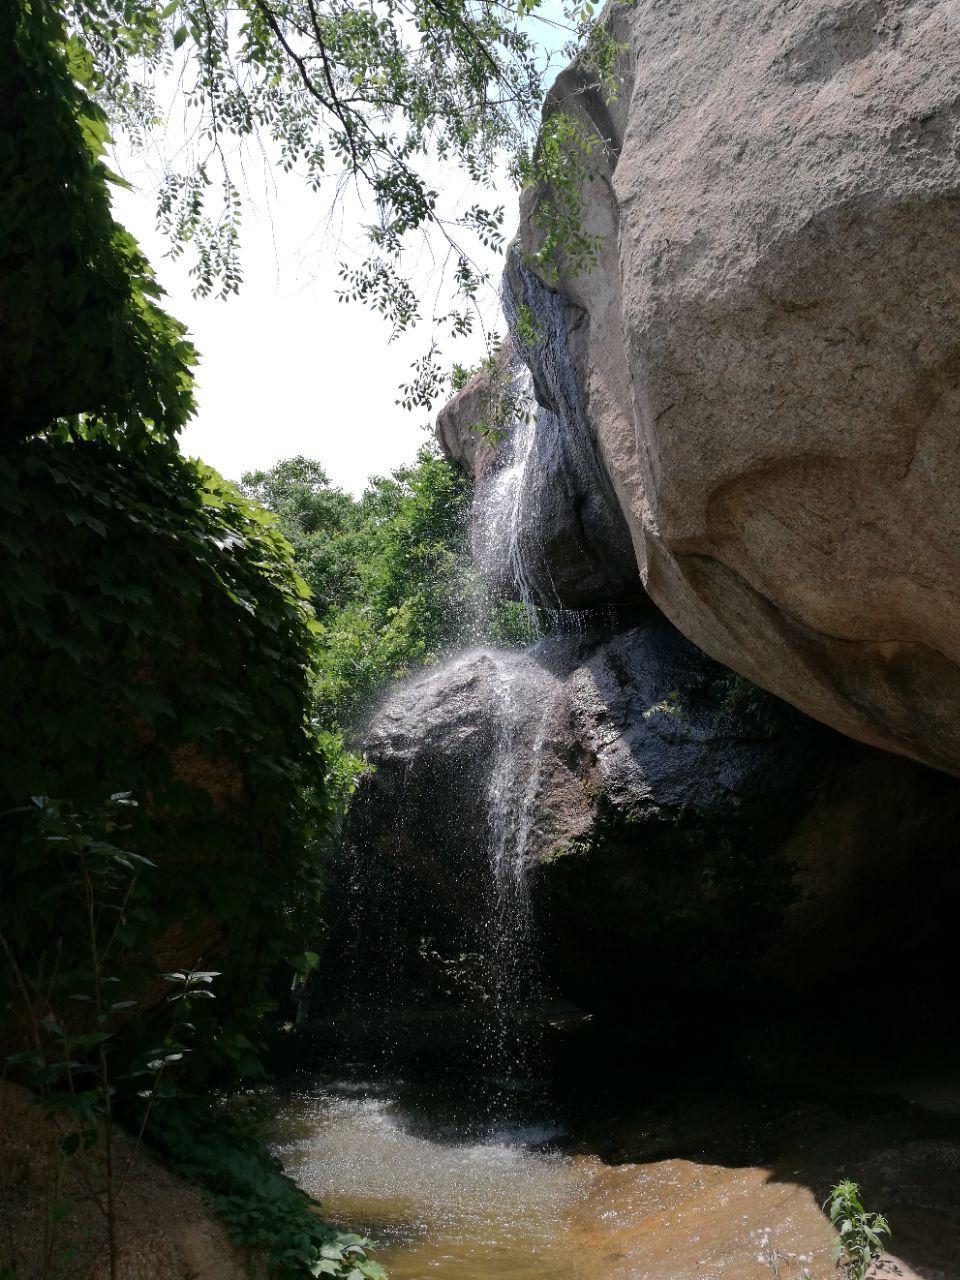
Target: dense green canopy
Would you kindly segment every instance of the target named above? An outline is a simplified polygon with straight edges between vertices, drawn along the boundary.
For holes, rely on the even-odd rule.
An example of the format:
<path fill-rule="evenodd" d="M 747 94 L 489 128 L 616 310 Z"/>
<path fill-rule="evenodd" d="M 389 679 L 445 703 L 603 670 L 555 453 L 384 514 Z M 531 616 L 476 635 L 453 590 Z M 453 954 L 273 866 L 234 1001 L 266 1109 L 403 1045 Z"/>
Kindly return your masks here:
<path fill-rule="evenodd" d="M 310 587 L 318 619 L 317 714 L 326 728 L 350 730 L 387 682 L 433 661 L 460 642 L 516 643 L 529 638 L 530 622 L 519 605 L 491 598 L 470 560 L 467 526 L 472 487 L 464 475 L 425 446 L 414 464 L 373 480 L 358 501 L 331 485 L 320 464 L 300 457 L 281 462 L 269 471 L 246 474 L 243 487 L 249 495 L 277 514 L 281 528 L 292 543 L 296 564 Z"/>

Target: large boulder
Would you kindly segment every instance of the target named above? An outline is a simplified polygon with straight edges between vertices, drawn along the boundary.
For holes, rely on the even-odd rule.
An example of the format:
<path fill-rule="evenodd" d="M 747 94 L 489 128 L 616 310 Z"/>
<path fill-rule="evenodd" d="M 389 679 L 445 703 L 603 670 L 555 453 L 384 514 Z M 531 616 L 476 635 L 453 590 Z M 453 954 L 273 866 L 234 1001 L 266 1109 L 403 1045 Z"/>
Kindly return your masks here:
<path fill-rule="evenodd" d="M 960 452 L 960 7 L 955 0 L 733 0 L 723 5 L 640 0 L 610 7 L 605 22 L 621 45 L 618 97 L 607 103 L 589 66 L 576 62 L 557 80 L 547 110 L 565 109 L 603 141 L 588 156 L 583 229 L 604 239 L 595 267 L 561 271 L 554 290 L 565 302 L 567 346 L 600 465 L 628 521 L 640 575 L 648 593 L 683 633 L 719 660 L 849 736 L 960 772 Z M 544 190 L 532 189 L 522 201 L 520 242 L 528 256 L 542 243 Z"/>
<path fill-rule="evenodd" d="M 390 696 L 370 726 L 365 746 L 375 770 L 364 779 L 349 821 L 363 901 L 378 922 L 393 920 L 409 938 L 440 938 L 450 955 L 484 952 L 500 917 L 504 858 L 525 878 L 549 972 L 563 993 L 589 1009 L 613 1007 L 629 1017 L 663 996 L 695 992 L 732 998 L 760 987 L 797 992 L 818 988 L 845 970 L 886 958 L 896 964 L 931 942 L 931 885 L 945 893 L 958 877 L 950 862 L 951 832 L 960 814 L 960 787 L 954 780 L 898 757 L 852 743 L 717 665 L 687 642 L 664 620 L 652 620 L 605 639 L 591 634 L 553 639 L 523 653 L 475 651 L 407 683 Z M 392 958 L 404 949 L 396 939 L 386 947 Z"/>

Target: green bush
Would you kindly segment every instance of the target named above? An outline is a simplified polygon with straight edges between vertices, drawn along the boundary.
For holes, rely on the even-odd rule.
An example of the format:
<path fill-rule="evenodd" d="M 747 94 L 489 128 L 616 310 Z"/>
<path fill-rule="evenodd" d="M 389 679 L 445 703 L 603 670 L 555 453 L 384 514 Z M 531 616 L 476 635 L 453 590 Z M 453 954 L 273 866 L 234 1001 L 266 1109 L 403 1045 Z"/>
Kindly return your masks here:
<path fill-rule="evenodd" d="M 384 1270 L 366 1256 L 367 1241 L 338 1231 L 318 1217 L 318 1206 L 287 1177 L 263 1144 L 254 1094 L 226 1100 L 191 1087 L 192 1064 L 213 1044 L 243 1075 L 247 1059 L 256 1063 L 254 1045 L 217 1011 L 221 972 L 195 969 L 156 974 L 154 949 L 158 919 L 151 903 L 160 868 L 129 846 L 136 804 L 129 795 L 117 794 L 98 813 L 83 813 L 59 800 L 36 797 L 21 811 L 20 865 L 30 868 L 29 893 L 18 892 L 19 928 L 5 912 L 0 945 L 7 981 L 7 1019 L 0 1040 L 19 1045 L 0 1065 L 30 1087 L 46 1122 L 44 1182 L 34 1193 L 45 1203 L 29 1263 L 31 1277 L 71 1274 L 81 1261 L 80 1239 L 96 1253 L 98 1233 L 108 1255 L 111 1280 L 121 1276 L 123 1196 L 145 1135 L 179 1172 L 207 1189 L 234 1242 L 267 1259 L 270 1274 L 280 1280 L 307 1274 L 381 1280 Z M 0 1238 L 0 1276 L 24 1275 L 13 1238 Z M 147 977 L 159 988 L 147 1017 L 135 1017 Z M 8 1186 L 0 1186 L 0 1218 L 11 1214 Z M 117 1120 L 122 1121 L 134 1141 L 115 1145 Z"/>
<path fill-rule="evenodd" d="M 413 464 L 372 480 L 359 501 L 333 487 L 318 463 L 300 457 L 280 462 L 272 470 L 244 475 L 243 491 L 274 512 L 293 547 L 297 566 L 310 587 L 319 618 L 317 709 L 320 721 L 332 731 L 354 727 L 386 684 L 432 662 L 463 642 L 521 644 L 532 638 L 529 620 L 519 605 L 491 599 L 472 564 L 469 550 L 468 525 L 472 488 L 468 478 L 426 446 Z"/>
<path fill-rule="evenodd" d="M 256 1120 L 219 1102 L 197 1100 L 160 1110 L 151 1136 L 179 1172 L 207 1189 L 234 1242 L 266 1256 L 269 1273 L 278 1280 L 290 1280 L 303 1275 L 344 1277 L 348 1280 L 386 1280 L 383 1266 L 365 1256 L 369 1241 L 357 1235 L 340 1232 L 317 1216 L 315 1203 L 284 1174 L 279 1162 L 264 1150 Z"/>
<path fill-rule="evenodd" d="M 834 1185 L 824 1206 L 829 1214 L 830 1221 L 837 1233 L 835 1256 L 837 1267 L 842 1270 L 847 1280 L 864 1280 L 869 1270 L 882 1257 L 885 1247 L 884 1238 L 891 1235 L 889 1223 L 882 1213 L 865 1210 L 860 1197 L 860 1186 L 847 1178 Z"/>
<path fill-rule="evenodd" d="M 322 880 L 320 846 L 335 826 L 345 784 L 341 763 L 325 754 L 311 720 L 316 626 L 285 542 L 268 517 L 208 469 L 158 445 L 127 454 L 102 441 L 42 441 L 8 450 L 0 479 L 0 752 L 6 764 L 0 778 L 0 811 L 5 811 L 0 928 L 21 954 L 36 957 L 59 937 L 66 925 L 44 892 L 52 869 L 37 858 L 28 816 L 15 812 L 37 794 L 67 798 L 79 811 L 96 812 L 113 792 L 132 796 L 130 846 L 157 864 L 149 906 L 156 918 L 155 939 L 167 968 L 198 963 L 214 952 L 229 952 L 221 1006 L 247 1035 L 272 1000 L 271 974 L 313 934 Z"/>

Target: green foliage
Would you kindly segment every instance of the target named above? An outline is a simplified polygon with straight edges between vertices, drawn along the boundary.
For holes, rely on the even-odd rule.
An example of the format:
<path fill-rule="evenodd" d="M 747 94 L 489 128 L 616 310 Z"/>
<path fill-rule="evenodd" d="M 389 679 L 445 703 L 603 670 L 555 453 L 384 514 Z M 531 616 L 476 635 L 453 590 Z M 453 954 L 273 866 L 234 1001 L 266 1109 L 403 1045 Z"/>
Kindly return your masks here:
<path fill-rule="evenodd" d="M 0 102 L 5 120 L 0 145 L 0 396 L 4 406 L 6 434 L 20 439 L 50 426 L 55 420 L 87 415 L 90 429 L 131 438 L 171 434 L 181 427 L 193 409 L 190 372 L 195 355 L 180 326 L 156 305 L 161 292 L 132 238 L 112 220 L 108 191 L 108 174 L 101 157 L 108 136 L 105 115 L 76 84 L 68 69 L 68 47 L 58 9 L 48 0 L 2 0 L 0 7 Z"/>
<path fill-rule="evenodd" d="M 104 1219 L 109 1247 L 111 1280 L 118 1274 L 117 1207 L 136 1155 L 136 1146 L 119 1169 L 111 1134 L 118 1089 L 111 1082 L 110 1064 L 117 1030 L 137 1002 L 129 997 L 129 977 L 147 964 L 146 932 L 127 922 L 152 918 L 147 898 L 138 891 L 141 875 L 154 864 L 115 843 L 122 828 L 117 815 L 133 801 L 118 794 L 96 815 L 81 815 L 59 801 L 38 797 L 24 811 L 25 852 L 38 873 L 36 892 L 19 903 L 21 912 L 36 921 L 52 908 L 62 922 L 56 948 L 33 944 L 22 924 L 11 946 L 6 930 L 0 929 L 0 944 L 23 1049 L 7 1055 L 4 1067 L 31 1087 L 46 1119 L 48 1203 L 33 1274 L 45 1279 L 75 1261 L 74 1250 L 57 1248 L 59 1231 L 75 1205 L 65 1194 L 71 1185 L 64 1176 L 75 1169 Z M 143 1092 L 151 1104 L 164 1067 L 184 1056 L 161 1047 L 148 1053 L 149 1063 L 140 1071 L 125 1074 L 125 1080 L 152 1074 L 154 1085 Z M 12 1240 L 0 1246 L 12 1267 L 17 1263 Z M 5 1219 L 11 1207 L 0 1204 Z"/>
<path fill-rule="evenodd" d="M 126 1172 L 106 1166 L 113 1120 L 158 1137 L 168 1114 L 189 1115 L 196 1089 L 261 1078 L 263 1023 L 316 963 L 304 943 L 317 936 L 323 853 L 353 782 L 353 766 L 312 723 L 316 624 L 285 541 L 271 518 L 209 470 L 156 443 L 130 454 L 103 440 L 27 442 L 8 451 L 0 478 L 0 644 L 3 860 L 0 864 L 0 934 L 7 961 L 0 969 L 0 1017 L 5 1041 L 23 1045 L 8 1068 L 37 1091 L 64 1134 L 57 1160 L 80 1165 L 106 1205 L 121 1198 Z M 309 1200 L 278 1174 L 251 1135 L 244 1165 L 227 1185 L 216 1166 L 203 1173 L 238 1240 L 275 1252 L 279 1274 L 378 1275 L 372 1264 L 322 1224 Z M 214 994 L 198 961 L 224 955 Z M 170 955 L 181 957 L 179 971 L 159 972 Z M 23 803 L 51 792 L 72 800 Z M 337 1246 L 351 1264 L 322 1250 Z"/>
<path fill-rule="evenodd" d="M 462 475 L 438 457 L 423 450 L 416 466 L 373 481 L 357 505 L 351 538 L 354 572 L 352 584 L 335 613 L 322 619 L 319 704 L 343 723 L 361 711 L 372 694 L 386 681 L 436 658 L 458 635 L 475 586 L 463 551 L 470 490 Z"/>
<path fill-rule="evenodd" d="M 539 232 L 539 247 L 530 257 L 530 264 L 550 285 L 558 282 L 562 270 L 576 277 L 596 265 L 604 240 L 586 229 L 585 192 L 595 165 L 594 153 L 609 146 L 590 118 L 581 118 L 574 105 L 569 108 L 548 102 L 536 141 L 531 150 L 519 152 L 515 168 L 520 184 L 537 188 L 534 220 Z M 574 36 L 564 49 L 569 57 L 577 60 L 582 83 L 578 95 L 596 93 L 608 107 L 620 92 L 619 61 L 627 46 L 615 39 L 607 22 L 595 20 L 593 3 L 568 0 L 563 6 Z M 519 332 L 520 346 L 534 344 L 536 337 Z M 611 10 L 626 0 L 611 0 Z"/>
<path fill-rule="evenodd" d="M 153 0 L 68 0 L 65 5 L 93 92 L 114 118 L 137 138 L 148 136 L 157 123 L 156 79 L 176 54 L 190 106 L 189 126 L 214 145 L 197 150 L 187 146 L 166 175 L 160 203 L 161 219 L 174 243 L 198 248 L 195 272 L 199 292 L 235 291 L 240 279 L 237 251 L 239 196 L 227 157 L 226 142 L 269 139 L 281 164 L 317 188 L 328 173 L 348 172 L 372 197 L 379 213 L 367 229 L 371 254 L 359 267 L 343 267 L 344 293 L 362 298 L 402 329 L 416 318 L 419 303 L 397 268 L 400 245 L 409 234 L 431 225 L 453 246 L 457 230 L 499 245 L 503 208 L 476 206 L 447 215 L 421 161 L 430 153 L 481 180 L 494 177 L 499 156 L 534 126 L 542 89 L 542 71 L 522 14 L 507 6 L 458 0 L 423 0 L 357 5 L 346 0 L 242 0 L 184 0 L 162 7 Z M 456 253 L 464 298 L 475 284 L 467 254 Z M 207 203 L 219 188 L 221 210 Z"/>
<path fill-rule="evenodd" d="M 647 720 L 657 714 L 668 716 L 674 716 L 681 715 L 683 711 L 683 700 L 678 690 L 671 690 L 660 700 L 644 710 L 642 714 L 643 719 Z"/>
<path fill-rule="evenodd" d="M 190 963 L 229 936 L 232 960 L 220 1002 L 236 1033 L 255 1037 L 259 1018 L 275 1001 L 270 974 L 314 935 L 316 904 L 322 885 L 320 844 L 331 833 L 349 781 L 339 760 L 326 758 L 312 724 L 314 629 L 305 583 L 294 573 L 286 544 L 268 517 L 210 470 L 156 445 L 129 456 L 100 441 L 34 441 L 8 451 L 0 478 L 0 679 L 6 693 L 0 706 L 0 750 L 6 763 L 0 783 L 5 845 L 0 926 L 16 950 L 34 956 L 57 946 L 68 922 L 62 917 L 23 804 L 30 795 L 67 796 L 80 812 L 98 812 L 109 794 L 127 791 L 140 804 L 131 813 L 131 847 L 157 863 L 144 930 L 155 940 L 175 926 L 184 940 L 198 938 Z M 255 1069 L 255 1052 L 238 1064 L 229 1046 L 212 1035 L 196 1058 L 197 1071 Z M 0 979 L 0 999 L 8 995 L 6 975 Z"/>
<path fill-rule="evenodd" d="M 141 1133 L 208 1084 L 258 1078 L 263 1021 L 316 964 L 305 943 L 316 936 L 323 854 L 354 781 L 354 765 L 313 719 L 318 634 L 306 587 L 273 520 L 209 469 L 181 458 L 171 440 L 192 410 L 191 347 L 155 302 L 160 292 L 132 239 L 109 216 L 106 117 L 81 84 L 116 102 L 126 91 L 122 74 L 107 86 L 111 67 L 150 51 L 139 20 L 159 31 L 173 8 L 95 5 L 102 41 L 95 51 L 65 30 L 49 0 L 0 0 L 0 97 L 7 127 L 0 141 L 0 385 L 9 437 L 0 471 L 0 819 L 0 950 L 0 1038 L 16 1047 L 5 1068 L 34 1089 L 61 1138 L 51 1168 L 77 1167 L 108 1223 L 111 1277 L 119 1274 L 114 1224 L 129 1170 L 112 1165 L 114 1119 Z M 259 1225 L 237 1237 L 275 1250 L 279 1274 L 379 1275 L 358 1245 L 323 1228 L 306 1198 L 287 1184 L 286 1209 L 253 1210 Z M 54 1188 L 48 1207 L 42 1271 L 51 1275 L 53 1241 L 71 1206 Z M 213 1001 L 213 970 L 198 967 L 216 952 L 230 959 Z M 134 116 L 144 104 L 133 88 L 125 103 Z M 260 1192 L 252 1183 L 235 1195 L 253 1204 Z M 171 956 L 183 967 L 164 975 Z"/>
<path fill-rule="evenodd" d="M 178 1172 L 206 1187 L 234 1242 L 267 1256 L 270 1275 L 278 1280 L 294 1280 L 305 1275 L 341 1277 L 345 1280 L 385 1280 L 384 1268 L 365 1255 L 370 1242 L 357 1235 L 339 1232 L 317 1214 L 317 1205 L 284 1174 L 278 1161 L 266 1152 L 257 1119 L 216 1101 L 191 1100 L 156 1109 L 151 1138 L 167 1155 Z"/>
<path fill-rule="evenodd" d="M 539 249 L 531 256 L 531 264 L 548 283 L 557 283 L 562 267 L 575 276 L 596 265 L 603 239 L 586 231 L 584 223 L 584 188 L 589 179 L 591 154 L 602 142 L 592 129 L 567 111 L 556 110 L 545 117 L 536 145 L 529 159 L 521 161 L 520 172 L 524 185 L 536 185 L 539 189 L 535 217 L 540 233 Z"/>
<path fill-rule="evenodd" d="M 470 380 L 486 367 L 486 360 L 470 367 L 459 363 L 454 363 L 450 376 L 450 391 L 455 394 L 464 388 Z"/>
<path fill-rule="evenodd" d="M 782 727 L 781 705 L 765 691 L 744 677 L 730 671 L 723 678 L 723 695 L 720 702 L 721 711 L 735 721 L 752 725 L 758 737 L 767 738 L 774 736 Z"/>
<path fill-rule="evenodd" d="M 162 870 L 130 848 L 132 798 L 118 794 L 97 813 L 82 814 L 62 802 L 38 798 L 24 810 L 25 852 L 37 869 L 34 893 L 18 896 L 19 909 L 28 916 L 11 944 L 0 931 L 0 947 L 15 989 L 12 1000 L 25 1049 L 7 1056 L 6 1068 L 33 1089 L 54 1140 L 46 1162 L 49 1199 L 42 1241 L 34 1258 L 35 1274 L 46 1279 L 79 1263 L 76 1247 L 61 1247 L 59 1230 L 77 1205 L 68 1197 L 79 1186 L 90 1211 L 103 1214 L 112 1276 L 120 1276 L 118 1221 L 144 1133 L 167 1155 L 178 1170 L 207 1188 L 235 1243 L 267 1255 L 272 1276 L 326 1275 L 380 1280 L 384 1271 L 365 1256 L 366 1241 L 337 1232 L 318 1217 L 318 1206 L 283 1175 L 253 1122 L 189 1091 L 189 1061 L 212 1037 L 244 1074 L 243 1058 L 255 1058 L 254 1045 L 217 1015 L 212 986 L 221 973 L 191 969 L 162 974 L 168 997 L 142 1018 L 144 992 L 156 978 L 157 916 L 152 907 L 154 881 Z M 113 1142 L 114 1124 L 118 1116 L 136 1137 L 132 1145 Z M 60 923 L 54 945 L 42 946 L 52 908 Z M 305 956 L 298 967 L 308 972 L 317 957 Z M 7 1244 L 0 1240 L 0 1267 Z"/>
<path fill-rule="evenodd" d="M 476 299 L 491 278 L 476 262 L 476 246 L 502 252 L 504 207 L 496 195 L 506 169 L 518 183 L 531 179 L 531 169 L 520 162 L 538 133 L 545 83 L 558 30 L 572 37 L 567 52 L 583 49 L 583 66 L 606 97 L 616 88 L 616 48 L 588 2 L 565 5 L 562 17 L 543 15 L 546 50 L 536 40 L 540 0 L 505 5 L 496 0 L 180 0 L 62 0 L 70 28 L 73 72 L 134 143 L 172 140 L 161 183 L 157 212 L 175 257 L 189 248 L 197 293 L 236 293 L 241 283 L 242 166 L 245 147 L 252 142 L 312 188 L 340 193 L 349 178 L 374 212 L 364 230 L 369 251 L 361 261 L 341 264 L 339 298 L 361 302 L 384 316 L 393 337 L 419 322 L 425 309 L 405 265 L 404 252 L 412 237 L 425 238 L 447 282 L 446 303 L 428 312 L 435 336 L 400 398 L 407 407 L 427 406 L 443 388 L 437 337 L 468 337 L 482 322 Z M 550 122 L 534 165 L 537 179 L 557 183 L 560 216 L 552 217 L 543 253 L 568 250 L 569 261 L 576 264 L 593 243 L 575 224 L 565 170 L 588 144 L 587 137 L 557 139 Z M 466 206 L 432 176 L 437 164 L 455 167 L 492 194 Z M 181 87 L 185 110 L 166 120 L 159 106 L 174 81 Z"/>
<path fill-rule="evenodd" d="M 309 586 L 314 609 L 320 619 L 356 590 L 355 551 L 351 541 L 356 505 L 351 497 L 331 485 L 328 476 L 319 463 L 300 456 L 278 463 L 271 470 L 248 473 L 243 477 L 242 487 L 247 496 L 277 516 L 280 528 L 292 547 L 297 568 Z"/>
<path fill-rule="evenodd" d="M 294 550 L 297 564 L 313 595 L 318 618 L 317 713 L 327 731 L 350 727 L 385 683 L 433 661 L 462 638 L 520 643 L 528 638 L 528 625 L 515 606 L 491 603 L 470 561 L 466 542 L 471 488 L 463 475 L 426 447 L 414 465 L 373 480 L 362 498 L 356 501 L 330 486 L 320 466 L 301 457 L 282 462 L 268 472 L 250 473 L 243 478 L 245 492 L 274 511 Z"/>
<path fill-rule="evenodd" d="M 595 20 L 595 5 L 589 0 L 565 0 L 564 9 L 573 36 L 564 49 L 569 58 L 579 60 L 581 71 L 586 73 L 592 87 L 608 106 L 619 94 L 621 86 L 618 74 L 618 61 L 629 46 L 616 40 L 611 31 L 609 23 Z M 629 2 L 629 0 L 610 0 L 610 11 Z"/>
<path fill-rule="evenodd" d="M 863 1280 L 871 1266 L 884 1252 L 885 1246 L 883 1237 L 891 1235 L 889 1224 L 882 1214 L 865 1210 L 861 1200 L 859 1185 L 849 1180 L 843 1180 L 833 1187 L 824 1207 L 828 1209 L 830 1220 L 838 1234 L 836 1249 L 836 1262 L 843 1270 L 848 1280 Z"/>
<path fill-rule="evenodd" d="M 517 306 L 513 329 L 519 347 L 523 350 L 536 347 L 541 341 L 541 331 L 533 311 L 529 304 L 521 303 Z"/>
<path fill-rule="evenodd" d="M 532 410 L 519 382 L 515 362 L 499 357 L 499 347 L 495 346 L 492 353 L 482 362 L 471 370 L 455 364 L 451 378 L 451 389 L 458 392 L 477 373 L 484 372 L 487 376 L 480 400 L 481 416 L 469 426 L 491 447 L 496 448 L 507 438 L 512 428 L 517 428 Z M 531 309 L 522 303 L 518 310 L 515 333 L 522 348 L 525 341 L 525 332 L 521 326 Z"/>

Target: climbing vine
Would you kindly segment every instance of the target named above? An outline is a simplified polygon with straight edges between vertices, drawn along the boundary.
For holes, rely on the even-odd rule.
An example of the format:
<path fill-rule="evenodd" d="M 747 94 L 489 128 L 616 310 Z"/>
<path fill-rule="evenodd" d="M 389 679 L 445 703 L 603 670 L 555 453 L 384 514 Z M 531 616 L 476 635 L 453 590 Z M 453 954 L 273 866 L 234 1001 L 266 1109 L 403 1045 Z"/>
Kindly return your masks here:
<path fill-rule="evenodd" d="M 108 135 L 105 114 L 77 84 L 69 65 L 67 36 L 57 7 L 46 0 L 0 2 L 0 104 L 4 119 L 0 148 L 0 395 L 4 410 L 3 435 L 21 439 L 60 420 L 75 424 L 83 414 L 88 427 L 114 439 L 172 435 L 183 425 L 193 408 L 190 368 L 195 357 L 182 327 L 158 306 L 161 291 L 133 238 L 114 221 L 110 211 L 108 171 L 102 158 Z"/>
<path fill-rule="evenodd" d="M 90 1140 L 57 1148 L 57 1158 L 78 1161 L 109 1207 L 125 1181 L 109 1165 L 111 1123 L 118 1121 L 166 1150 L 176 1166 L 210 1187 L 238 1243 L 269 1248 L 278 1274 L 379 1275 L 358 1242 L 336 1236 L 271 1160 L 252 1131 L 242 1135 L 215 1099 L 216 1088 L 262 1078 L 264 1038 L 290 1001 L 293 980 L 316 960 L 303 950 L 317 934 L 324 856 L 351 783 L 350 772 L 313 723 L 316 624 L 288 546 L 270 517 L 209 469 L 156 442 L 126 452 L 100 439 L 41 438 L 7 449 L 0 477 L 0 753 L 4 855 L 0 871 L 0 1045 L 16 1047 L 3 1068 L 39 1094 L 49 1115 Z M 170 1026 L 164 1011 L 170 982 L 192 991 L 189 1019 Z"/>
<path fill-rule="evenodd" d="M 139 851 L 161 867 L 154 905 L 165 925 L 176 919 L 189 929 L 212 917 L 231 938 L 233 978 L 249 1004 L 264 998 L 264 976 L 312 926 L 311 907 L 321 886 L 315 848 L 338 803 L 328 783 L 330 771 L 310 721 L 315 622 L 283 539 L 267 516 L 209 469 L 157 445 L 127 456 L 105 441 L 41 440 L 7 452 L 0 480 L 0 605 L 5 623 L 0 641 L 0 749 L 7 764 L 0 779 L 0 808 L 14 809 L 35 794 L 61 796 L 93 809 L 110 793 L 129 792 L 140 804 L 132 838 Z M 27 920 L 9 888 L 2 908 L 15 935 Z M 28 875 L 21 892 L 28 899 L 32 889 Z"/>

